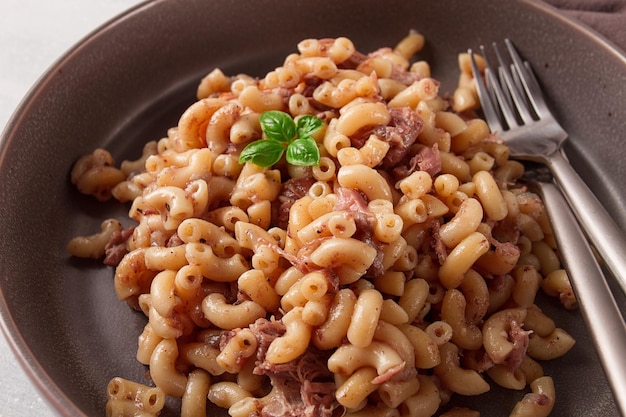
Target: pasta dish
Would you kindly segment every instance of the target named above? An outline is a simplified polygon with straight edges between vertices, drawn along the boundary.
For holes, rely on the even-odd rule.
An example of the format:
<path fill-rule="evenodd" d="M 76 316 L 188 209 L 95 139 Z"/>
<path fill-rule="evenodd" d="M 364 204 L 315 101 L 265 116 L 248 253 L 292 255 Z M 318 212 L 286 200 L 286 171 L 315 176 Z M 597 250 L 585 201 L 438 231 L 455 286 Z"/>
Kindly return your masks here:
<path fill-rule="evenodd" d="M 104 201 L 112 198 L 128 204 L 133 226 L 125 228 L 118 219 L 106 219 L 97 233 L 72 239 L 67 250 L 74 256 L 100 259 L 115 268 L 114 285 L 118 298 L 147 316 L 146 326 L 138 338 L 136 358 L 150 370 L 145 382 L 116 377 L 107 385 L 107 416 L 156 416 L 164 409 L 166 397 L 180 398 L 180 416 L 206 416 L 209 403 L 228 410 L 229 416 L 433 416 L 478 416 L 480 411 L 452 405 L 456 396 L 482 395 L 495 384 L 520 392 L 519 401 L 511 406 L 511 416 L 548 416 L 555 403 L 553 379 L 544 373 L 541 362 L 564 355 L 576 341 L 535 304 L 539 290 L 559 299 L 566 309 L 577 307 L 571 286 L 558 257 L 555 242 L 541 198 L 523 186 L 524 165 L 509 158 L 508 148 L 478 115 L 479 106 L 467 54 L 459 54 L 459 83 L 451 95 L 442 92 L 426 61 L 416 59 L 426 39 L 413 30 L 396 45 L 363 54 L 349 38 L 305 39 L 281 64 L 261 78 L 245 74 L 227 75 L 215 68 L 198 85 L 197 98 L 164 137 L 146 144 L 140 157 L 117 164 L 107 150 L 99 149 L 75 162 L 70 179 L 79 191 Z"/>

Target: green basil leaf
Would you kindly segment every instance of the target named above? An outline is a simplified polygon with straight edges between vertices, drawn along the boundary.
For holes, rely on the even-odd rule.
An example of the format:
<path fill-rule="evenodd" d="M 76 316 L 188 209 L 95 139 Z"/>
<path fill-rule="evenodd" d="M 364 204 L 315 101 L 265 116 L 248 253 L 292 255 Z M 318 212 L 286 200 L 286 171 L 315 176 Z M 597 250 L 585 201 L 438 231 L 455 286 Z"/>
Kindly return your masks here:
<path fill-rule="evenodd" d="M 269 139 L 264 140 L 258 140 L 247 145 L 240 154 L 238 163 L 243 164 L 247 162 L 251 162 L 261 167 L 270 167 L 280 160 L 285 150 L 285 145 L 280 142 Z"/>
<path fill-rule="evenodd" d="M 279 142 L 288 143 L 294 139 L 296 135 L 296 127 L 295 123 L 290 115 L 284 112 L 278 111 L 268 111 L 261 114 L 260 119 L 260 124 L 263 131 L 268 138 Z"/>
<path fill-rule="evenodd" d="M 300 138 L 292 142 L 287 148 L 286 159 L 289 164 L 300 166 L 310 166 L 319 165 L 320 157 L 319 149 L 314 139 L 310 137 L 303 137 L 305 138 Z"/>
<path fill-rule="evenodd" d="M 322 127 L 323 122 L 320 118 L 310 115 L 305 115 L 298 119 L 297 124 L 297 133 L 299 138 L 304 138 L 312 135 L 316 131 Z"/>

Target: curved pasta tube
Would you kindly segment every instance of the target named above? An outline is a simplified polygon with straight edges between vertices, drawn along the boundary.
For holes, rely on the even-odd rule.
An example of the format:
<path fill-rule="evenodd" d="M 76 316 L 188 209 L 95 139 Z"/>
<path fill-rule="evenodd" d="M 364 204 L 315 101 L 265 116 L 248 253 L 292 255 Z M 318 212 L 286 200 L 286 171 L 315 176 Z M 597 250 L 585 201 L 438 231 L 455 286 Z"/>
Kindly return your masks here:
<path fill-rule="evenodd" d="M 479 232 L 473 232 L 463 239 L 450 253 L 439 269 L 439 277 L 443 286 L 449 289 L 458 287 L 462 281 L 465 273 L 467 272 L 478 258 L 489 250 L 489 242 L 487 238 Z"/>
<path fill-rule="evenodd" d="M 286 328 L 285 334 L 273 340 L 269 346 L 266 355 L 266 362 L 277 364 L 289 362 L 304 353 L 308 346 L 311 336 L 312 327 L 305 323 L 302 319 L 303 307 L 295 307 L 283 316 L 282 321 Z"/>
<path fill-rule="evenodd" d="M 461 203 L 459 210 L 451 220 L 440 227 L 439 232 L 439 236 L 447 247 L 451 248 L 456 246 L 466 237 L 471 233 L 477 230 L 483 218 L 483 211 L 482 206 L 479 201 L 473 198 L 470 198 Z"/>
<path fill-rule="evenodd" d="M 521 326 L 527 314 L 526 309 L 520 308 L 513 308 L 499 311 L 490 316 L 485 322 L 483 326 L 483 343 L 485 350 L 489 356 L 496 364 L 503 363 L 515 347 L 514 343 L 508 339 L 508 335 L 511 328 L 512 323 L 516 323 L 517 325 Z"/>
<path fill-rule="evenodd" d="M 531 358 L 538 360 L 551 360 L 562 356 L 570 350 L 575 343 L 575 339 L 571 335 L 561 328 L 556 328 L 552 333 L 546 336 L 542 336 L 532 333 L 529 338 L 529 343 L 527 353 Z"/>
<path fill-rule="evenodd" d="M 408 313 L 392 299 L 384 299 L 380 316 L 380 319 L 384 321 L 394 325 L 403 324 L 408 322 Z"/>
<path fill-rule="evenodd" d="M 315 219 L 310 223 L 302 228 L 297 233 L 298 238 L 302 243 L 309 242 L 320 237 L 351 237 L 356 231 L 356 226 L 354 218 L 347 211 L 334 211 L 321 216 Z"/>
<path fill-rule="evenodd" d="M 489 307 L 489 292 L 487 284 L 483 276 L 471 268 L 465 275 L 461 283 L 458 288 L 460 289 L 463 294 L 466 301 L 465 314 L 466 319 L 469 324 L 477 324 L 483 319 L 487 312 Z"/>
<path fill-rule="evenodd" d="M 206 146 L 206 128 L 212 115 L 221 107 L 228 103 L 224 100 L 215 98 L 206 98 L 198 101 L 191 105 L 181 116 L 178 123 L 178 135 L 179 141 L 175 142 L 177 145 L 177 151 L 187 150 L 193 148 L 201 148 Z"/>
<path fill-rule="evenodd" d="M 137 382 L 127 380 L 119 377 L 112 378 L 107 386 L 107 397 L 109 400 L 113 399 L 123 401 L 130 401 L 138 407 L 148 413 L 157 414 L 164 407 L 166 395 L 160 387 L 150 387 Z"/>
<path fill-rule="evenodd" d="M 451 343 L 447 343 L 440 347 L 441 363 L 434 367 L 434 373 L 441 381 L 444 386 L 450 390 L 459 394 L 469 396 L 482 394 L 490 390 L 489 384 L 482 378 L 478 372 L 470 369 L 464 369 L 460 367 L 458 350 L 457 346 Z"/>
<path fill-rule="evenodd" d="M 416 171 L 397 182 L 396 187 L 399 190 L 410 199 L 417 199 L 422 197 L 432 189 L 433 183 L 432 177 L 425 171 Z"/>
<path fill-rule="evenodd" d="M 530 385 L 532 393 L 526 394 L 516 405 L 509 415 L 511 417 L 547 417 L 551 412 L 555 403 L 555 392 L 553 378 L 546 376 L 535 379 Z"/>
<path fill-rule="evenodd" d="M 203 342 L 192 342 L 190 343 L 182 344 L 179 349 L 180 357 L 190 364 L 206 371 L 210 374 L 216 376 L 222 375 L 225 371 L 217 362 L 216 359 L 220 352 L 218 348 Z"/>
<path fill-rule="evenodd" d="M 320 103 L 332 108 L 341 108 L 356 98 L 357 98 L 357 94 L 355 87 L 356 82 L 351 79 L 343 79 L 335 84 L 331 81 L 327 81 L 319 85 L 313 92 L 313 99 Z"/>
<path fill-rule="evenodd" d="M 341 186 L 358 190 L 364 193 L 370 201 L 378 199 L 383 199 L 389 201 L 393 201 L 391 187 L 384 177 L 374 169 L 362 164 L 342 166 L 337 173 L 337 180 Z"/>
<path fill-rule="evenodd" d="M 107 219 L 101 223 L 100 232 L 89 236 L 79 236 L 75 237 L 69 241 L 66 250 L 73 256 L 84 258 L 90 258 L 97 259 L 105 255 L 105 247 L 115 232 L 121 232 L 123 228 L 120 222 L 114 219 Z"/>
<path fill-rule="evenodd" d="M 351 319 L 350 324 L 347 330 L 347 338 L 350 343 L 357 347 L 364 348 L 370 345 L 375 334 L 382 309 L 383 303 L 383 299 L 381 293 L 375 289 L 365 289 L 359 295 L 356 301 Z"/>
<path fill-rule="evenodd" d="M 473 350 L 479 349 L 483 343 L 483 337 L 480 329 L 476 325 L 469 323 L 466 318 L 466 300 L 462 292 L 455 289 L 451 289 L 446 292 L 442 302 L 441 313 L 441 317 L 445 322 L 449 323 L 453 330 L 452 337 L 452 341 L 459 347 L 464 349 Z"/>
<path fill-rule="evenodd" d="M 181 417 L 193 417 L 206 415 L 206 409 L 207 397 L 211 384 L 210 375 L 205 371 L 201 369 L 195 369 L 188 374 L 188 381 L 181 402 Z"/>
<path fill-rule="evenodd" d="M 178 346 L 176 340 L 172 339 L 163 339 L 156 347 L 150 358 L 150 375 L 155 384 L 167 394 L 180 399 L 184 394 L 187 383 L 187 376 L 176 369 L 175 363 L 178 356 Z"/>
<path fill-rule="evenodd" d="M 419 278 L 415 278 L 405 283 L 405 290 L 398 300 L 398 304 L 408 313 L 409 323 L 415 320 L 425 306 L 430 290 L 428 283 L 423 279 Z"/>
<path fill-rule="evenodd" d="M 357 408 L 366 399 L 368 395 L 375 391 L 378 387 L 378 385 L 371 382 L 373 380 L 377 377 L 377 370 L 374 368 L 365 366 L 357 370 L 352 374 L 340 385 L 338 387 L 335 393 L 335 396 L 338 402 L 343 406 L 350 409 Z"/>
<path fill-rule="evenodd" d="M 166 317 L 172 314 L 175 307 L 181 303 L 175 293 L 174 282 L 177 273 L 173 270 L 166 270 L 158 273 L 152 281 L 150 291 L 152 307 L 162 316 Z"/>
<path fill-rule="evenodd" d="M 554 297 L 558 297 L 565 308 L 570 309 L 577 308 L 578 304 L 573 288 L 567 274 L 566 270 L 562 269 L 557 269 L 546 276 L 541 283 L 541 287 L 546 294 Z"/>
<path fill-rule="evenodd" d="M 184 190 L 178 187 L 172 186 L 166 186 L 160 187 L 148 193 L 142 197 L 143 202 L 159 212 L 161 216 L 165 230 L 175 230 L 185 218 L 193 217 L 194 211 L 193 203 Z"/>
<path fill-rule="evenodd" d="M 239 94 L 239 100 L 243 106 L 251 109 L 256 112 L 260 113 L 272 110 L 283 110 L 285 107 L 284 98 L 279 89 L 261 89 L 256 85 L 248 85 L 243 88 Z"/>
<path fill-rule="evenodd" d="M 426 327 L 425 332 L 434 342 L 438 347 L 444 345 L 450 341 L 452 337 L 453 331 L 452 327 L 446 321 L 438 320 L 431 323 Z"/>
<path fill-rule="evenodd" d="M 497 364 L 486 370 L 487 375 L 495 382 L 499 385 L 505 388 L 517 390 L 521 390 L 525 388 L 526 384 L 526 378 L 525 374 L 521 368 L 517 368 L 513 370 L 510 369 L 506 366 L 501 364 Z"/>
<path fill-rule="evenodd" d="M 533 334 L 536 334 L 543 337 L 549 336 L 556 329 L 556 325 L 554 321 L 540 310 L 538 306 L 534 305 L 527 308 L 527 314 L 524 323 L 524 329 L 532 330 Z"/>
<path fill-rule="evenodd" d="M 329 79 L 336 75 L 338 71 L 336 64 L 329 57 L 317 56 L 307 57 L 298 59 L 294 62 L 296 70 L 300 72 L 303 75 L 307 74 L 316 76 L 317 78 L 324 79 Z"/>
<path fill-rule="evenodd" d="M 252 269 L 243 273 L 242 273 L 237 282 L 239 290 L 253 301 L 262 306 L 267 312 L 277 312 L 278 308 L 280 305 L 280 297 L 268 281 L 265 274 L 260 270 Z"/>
<path fill-rule="evenodd" d="M 174 271 L 179 269 L 186 265 L 187 261 L 185 257 L 186 249 L 185 245 L 179 245 L 170 247 L 162 246 L 152 246 L 145 248 L 145 263 L 147 268 L 156 271 L 170 270 Z"/>
<path fill-rule="evenodd" d="M 418 375 L 418 379 L 420 387 L 417 393 L 407 399 L 400 405 L 401 415 L 409 417 L 430 417 L 434 415 L 438 409 L 442 401 L 440 391 L 432 376 L 422 375 Z"/>
<path fill-rule="evenodd" d="M 174 310 L 170 315 L 166 316 L 161 315 L 154 307 L 150 297 L 150 300 L 147 305 L 147 315 L 152 328 L 156 335 L 164 339 L 175 339 L 188 334 L 192 331 L 194 325 L 186 311 L 179 312 Z M 144 296 L 140 296 L 140 302 Z"/>
<path fill-rule="evenodd" d="M 403 359 L 406 364 L 406 369 L 411 369 L 415 367 L 416 353 L 414 346 L 406 335 L 399 327 L 381 320 L 377 324 L 373 339 L 389 344 Z"/>
<path fill-rule="evenodd" d="M 265 200 L 274 201 L 277 197 L 281 188 L 281 174 L 279 170 L 275 169 L 264 169 L 252 163 L 246 163 L 243 167 L 241 172 L 234 186 L 229 189 L 230 194 L 229 199 L 230 203 L 245 210 L 254 203 Z"/>
<path fill-rule="evenodd" d="M 246 300 L 238 304 L 227 304 L 224 294 L 216 293 L 211 293 L 205 297 L 202 303 L 202 310 L 206 318 L 219 328 L 228 330 L 245 327 L 251 324 L 258 319 L 266 316 L 266 311 L 258 304 L 252 301 Z"/>
<path fill-rule="evenodd" d="M 438 83 L 431 78 L 426 77 L 418 81 L 416 81 L 408 87 L 400 92 L 392 99 L 388 103 L 389 107 L 403 107 L 408 106 L 412 108 L 416 108 L 420 102 L 433 99 L 438 95 Z"/>
<path fill-rule="evenodd" d="M 279 246 L 273 236 L 269 234 L 266 230 L 252 223 L 238 222 L 235 225 L 235 236 L 237 240 L 243 248 L 251 249 L 254 253 L 251 259 L 253 268 L 259 269 L 268 274 L 272 272 L 278 267 L 279 257 L 278 250 Z"/>
<path fill-rule="evenodd" d="M 420 387 L 419 381 L 416 374 L 412 377 L 404 380 L 395 380 L 383 382 L 377 389 L 377 393 L 380 397 L 385 405 L 390 408 L 396 408 L 403 402 L 410 397 L 414 395 L 419 391 Z"/>
<path fill-rule="evenodd" d="M 364 102 L 362 103 L 350 104 L 350 106 L 346 107 L 338 119 L 336 127 L 337 132 L 346 136 L 350 136 L 357 132 L 361 128 L 368 126 L 387 125 L 391 119 L 387 106 L 383 103 L 377 102 Z"/>
<path fill-rule="evenodd" d="M 204 276 L 214 281 L 221 282 L 229 282 L 236 281 L 240 275 L 249 269 L 246 259 L 242 255 L 237 253 L 227 258 L 223 258 L 216 255 L 210 246 L 199 243 L 187 243 L 185 251 L 185 256 L 190 265 L 197 265 Z"/>
<path fill-rule="evenodd" d="M 324 134 L 323 141 L 324 147 L 331 156 L 337 157 L 340 149 L 346 148 L 351 146 L 350 138 L 336 130 L 337 119 L 333 118 L 329 123 L 327 128 Z"/>
<path fill-rule="evenodd" d="M 351 375 L 358 369 L 367 366 L 375 368 L 379 377 L 389 373 L 392 375 L 401 371 L 405 367 L 405 363 L 399 354 L 387 344 L 379 341 L 373 341 L 369 346 L 362 348 L 349 344 L 341 345 L 329 358 L 327 364 L 330 371 L 337 374 L 346 375 Z"/>
<path fill-rule="evenodd" d="M 512 276 L 514 277 L 516 284 L 513 290 L 512 298 L 518 306 L 525 308 L 533 306 L 539 288 L 541 284 L 541 277 L 535 268 L 529 265 L 526 265 L 513 269 Z"/>
<path fill-rule="evenodd" d="M 252 394 L 246 390 L 242 388 L 235 382 L 223 381 L 212 384 L 208 393 L 208 399 L 217 406 L 227 409 L 243 399 L 252 397 Z"/>
<path fill-rule="evenodd" d="M 227 150 L 230 142 L 230 130 L 233 124 L 238 120 L 243 109 L 239 103 L 232 101 L 221 107 L 212 114 L 209 120 L 206 130 L 206 141 L 207 147 L 214 157 L 223 153 Z"/>
<path fill-rule="evenodd" d="M 187 218 L 181 222 L 177 229 L 177 236 L 185 243 L 201 243 L 210 246 L 215 253 L 219 256 L 225 257 L 232 256 L 236 253 L 240 253 L 241 249 L 239 242 L 223 229 L 212 222 L 198 218 Z"/>
<path fill-rule="evenodd" d="M 109 399 L 106 404 L 106 416 L 122 416 L 145 417 L 154 417 L 158 414 L 144 411 L 141 403 L 138 404 L 137 402 L 130 400 Z"/>
<path fill-rule="evenodd" d="M 207 213 L 206 217 L 209 222 L 210 223 L 219 227 L 223 227 L 230 232 L 234 231 L 235 223 L 240 221 L 249 222 L 249 216 L 245 211 L 238 207 L 230 206 L 226 206 L 215 209 Z"/>
<path fill-rule="evenodd" d="M 353 238 L 334 238 L 325 240 L 311 253 L 310 258 L 312 262 L 321 267 L 330 268 L 340 266 L 347 266 L 358 272 L 362 276 L 372 264 L 377 254 L 377 250 L 368 244 Z"/>
<path fill-rule="evenodd" d="M 480 171 L 472 176 L 472 181 L 476 186 L 476 194 L 482 205 L 487 216 L 492 219 L 498 221 L 504 219 L 508 212 L 508 208 L 500 190 L 490 172 L 486 171 Z"/>
<path fill-rule="evenodd" d="M 419 327 L 407 324 L 398 325 L 399 330 L 404 334 L 413 347 L 415 358 L 414 357 L 415 368 L 428 369 L 432 368 L 440 363 L 441 359 L 438 345 L 426 332 Z"/>
<path fill-rule="evenodd" d="M 114 161 L 110 153 L 103 149 L 96 149 L 92 154 L 86 155 L 80 158 L 74 165 L 71 172 L 70 179 L 80 192 L 87 195 L 92 195 L 102 202 L 109 200 L 111 197 L 111 191 L 116 185 L 126 180 L 126 175 L 120 170 L 114 167 Z"/>
<path fill-rule="evenodd" d="M 352 290 L 345 288 L 338 291 L 335 295 L 328 314 L 327 319 L 323 324 L 316 328 L 312 335 L 313 343 L 318 349 L 327 350 L 339 346 L 346 335 L 353 313 L 357 298 Z"/>
<path fill-rule="evenodd" d="M 138 306 L 137 301 L 138 296 L 148 292 L 152 281 L 157 272 L 147 268 L 145 262 L 145 249 L 141 248 L 130 252 L 124 256 L 116 269 L 114 279 L 114 285 L 115 291 L 119 299 L 127 302 L 136 307 Z"/>
<path fill-rule="evenodd" d="M 206 98 L 216 93 L 227 92 L 230 88 L 231 78 L 225 75 L 221 69 L 216 68 L 202 78 L 198 86 L 196 94 L 197 98 L 200 99 Z"/>
<path fill-rule="evenodd" d="M 305 323 L 311 326 L 317 326 L 324 324 L 328 316 L 330 306 L 333 300 L 333 296 L 330 294 L 326 294 L 319 299 L 309 300 L 304 304 L 302 318 Z"/>
<path fill-rule="evenodd" d="M 235 330 L 233 335 L 228 341 L 216 358 L 217 363 L 227 372 L 234 373 L 241 371 L 245 359 L 255 354 L 258 346 L 257 340 L 254 334 L 250 329 L 245 328 Z"/>
<path fill-rule="evenodd" d="M 182 166 L 174 165 L 163 168 L 157 167 L 147 168 L 148 171 L 157 172 L 156 177 L 156 184 L 159 186 L 176 186 L 182 188 L 188 183 L 197 179 L 207 179 L 211 177 L 212 161 L 212 156 L 210 150 L 206 148 L 188 150 L 182 154 L 187 156 L 187 159 Z M 156 156 L 148 158 L 147 162 L 155 162 Z"/>
<path fill-rule="evenodd" d="M 152 353 L 158 344 L 163 338 L 156 333 L 153 328 L 150 322 L 149 322 L 144 326 L 144 330 L 138 338 L 138 347 L 136 355 L 137 360 L 144 365 L 148 365 L 151 357 Z"/>

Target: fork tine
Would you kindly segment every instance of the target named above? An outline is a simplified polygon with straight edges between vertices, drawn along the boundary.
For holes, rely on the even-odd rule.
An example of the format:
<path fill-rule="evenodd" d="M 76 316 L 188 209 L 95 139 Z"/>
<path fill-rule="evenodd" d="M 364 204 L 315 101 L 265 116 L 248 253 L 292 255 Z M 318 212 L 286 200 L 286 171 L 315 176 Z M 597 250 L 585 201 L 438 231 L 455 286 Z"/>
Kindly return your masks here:
<path fill-rule="evenodd" d="M 502 114 L 498 105 L 498 98 L 494 89 L 490 88 L 493 85 L 498 85 L 493 72 L 492 68 L 494 68 L 490 63 L 488 56 L 483 45 L 480 46 L 481 55 L 485 63 L 485 67 L 484 71 L 485 77 L 484 82 L 486 86 L 486 90 L 490 97 L 494 106 L 494 108 L 500 120 L 504 120 Z"/>
<path fill-rule="evenodd" d="M 504 41 L 510 56 L 513 62 L 513 67 L 514 67 L 527 98 L 536 114 L 540 117 L 548 117 L 551 115 L 548 109 L 541 89 L 530 65 L 528 62 L 522 60 L 511 40 L 507 38 Z"/>
<path fill-rule="evenodd" d="M 472 49 L 468 49 L 468 53 L 470 58 L 471 67 L 481 105 L 486 121 L 492 132 L 497 131 L 502 132 L 503 128 L 497 111 L 494 105 L 494 99 L 492 99 L 487 89 L 484 81 L 476 62 Z M 487 71 L 485 71 L 487 77 L 488 76 Z"/>
<path fill-rule="evenodd" d="M 511 70 L 509 70 L 510 66 L 504 60 L 496 43 L 493 43 L 493 48 L 499 64 L 499 71 L 503 80 L 502 87 L 507 89 L 509 93 L 507 97 L 510 97 L 509 105 L 517 110 L 517 113 L 525 124 L 533 121 L 533 118 L 527 109 L 524 96 L 518 89 L 512 78 L 513 74 L 515 73 L 515 69 L 520 70 L 513 65 Z M 509 120 L 513 120 L 517 121 L 514 114 L 506 114 L 509 126 L 514 126 Z"/>
<path fill-rule="evenodd" d="M 491 90 L 493 94 L 492 98 L 497 112 L 501 115 L 509 128 L 519 127 L 518 121 L 516 117 L 514 107 L 509 94 L 505 94 L 502 86 L 506 87 L 506 83 L 502 81 L 506 75 L 502 72 L 501 57 L 498 55 L 497 76 L 496 74 L 490 65 L 487 59 L 485 72 L 487 81 L 487 91 Z M 481 50 L 485 58 L 488 54 L 485 52 L 485 48 L 481 46 Z M 493 47 L 497 53 L 497 47 L 494 42 Z"/>

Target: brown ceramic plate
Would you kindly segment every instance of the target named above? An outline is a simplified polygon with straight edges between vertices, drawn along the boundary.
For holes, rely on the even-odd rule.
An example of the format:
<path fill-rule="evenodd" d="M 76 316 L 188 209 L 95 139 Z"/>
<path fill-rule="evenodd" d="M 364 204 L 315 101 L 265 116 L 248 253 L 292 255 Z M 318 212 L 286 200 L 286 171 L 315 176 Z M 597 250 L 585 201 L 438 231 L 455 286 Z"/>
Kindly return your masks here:
<path fill-rule="evenodd" d="M 425 34 L 428 42 L 421 56 L 431 62 L 435 77 L 443 81 L 443 90 L 452 91 L 457 78 L 457 53 L 507 37 L 512 38 L 524 56 L 533 63 L 559 119 L 572 136 L 565 150 L 574 165 L 622 227 L 626 229 L 626 149 L 623 145 L 626 110 L 626 58 L 598 36 L 544 6 L 529 1 L 451 0 L 436 2 L 425 0 L 319 0 L 309 1 L 245 0 L 234 2 L 195 0 L 147 1 L 94 32 L 64 55 L 37 83 L 14 114 L 3 134 L 0 153 L 0 270 L 2 327 L 27 371 L 47 399 L 64 416 L 104 416 L 105 386 L 114 375 L 143 381 L 146 369 L 134 360 L 137 339 L 145 320 L 116 299 L 112 283 L 112 270 L 94 263 L 69 259 L 64 248 L 70 237 L 95 231 L 103 218 L 114 215 L 124 219 L 127 208 L 112 203 L 104 206 L 78 194 L 69 183 L 68 174 L 75 159 L 99 146 L 109 148 L 117 159 L 135 157 L 144 142 L 160 138 L 194 99 L 196 83 L 209 70 L 219 66 L 228 74 L 243 72 L 259 76 L 278 65 L 302 38 L 349 36 L 362 52 L 394 44 L 413 27 Z M 554 377 L 558 396 L 553 416 L 617 416 L 613 398 L 581 318 L 578 312 L 565 312 L 553 300 L 546 300 L 543 306 L 578 342 L 566 357 L 545 364 L 545 372 Z M 480 406 L 482 417 L 506 415 L 523 393 L 495 390 L 478 398 L 454 398 L 454 404 Z M 216 415 L 227 415 L 224 411 L 211 411 Z"/>

